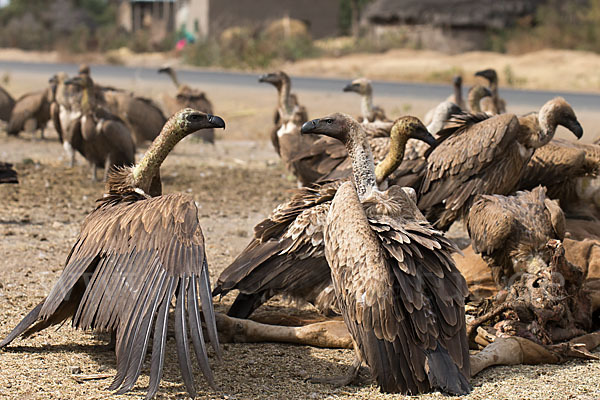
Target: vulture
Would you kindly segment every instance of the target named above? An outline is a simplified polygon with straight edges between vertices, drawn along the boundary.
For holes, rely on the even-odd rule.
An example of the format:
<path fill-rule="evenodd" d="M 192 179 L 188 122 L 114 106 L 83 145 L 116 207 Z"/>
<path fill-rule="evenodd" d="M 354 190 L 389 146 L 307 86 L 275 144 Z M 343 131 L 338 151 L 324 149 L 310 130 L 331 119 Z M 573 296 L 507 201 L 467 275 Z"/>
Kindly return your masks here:
<path fill-rule="evenodd" d="M 434 108 L 429 110 L 424 116 L 423 121 L 428 127 L 432 124 L 435 119 L 436 113 L 438 113 L 443 104 L 452 103 L 454 104 L 462 110 L 466 110 L 466 106 L 463 98 L 462 91 L 462 78 L 459 74 L 453 78 L 453 85 L 454 93 L 446 98 L 447 99 Z M 429 131 L 433 133 L 437 132 L 437 130 Z"/>
<path fill-rule="evenodd" d="M 282 125 L 282 120 L 285 115 L 294 115 L 298 121 L 299 127 L 308 120 L 307 111 L 305 107 L 299 104 L 297 96 L 291 92 L 291 81 L 288 75 L 283 70 L 271 73 L 266 74 L 259 76 L 259 82 L 264 83 L 268 83 L 272 85 L 277 89 L 278 95 L 278 100 L 277 107 L 274 114 L 274 127 L 271 132 L 270 136 L 272 144 L 278 155 L 282 156 L 281 153 L 278 132 Z"/>
<path fill-rule="evenodd" d="M 334 181 L 319 185 L 297 189 L 290 200 L 279 205 L 268 218 L 256 225 L 253 238 L 246 248 L 221 274 L 213 291 L 213 295 L 223 295 L 235 289 L 240 291 L 227 315 L 239 318 L 248 318 L 252 312 L 274 295 L 281 294 L 297 300 L 309 302 L 325 315 L 336 314 L 336 309 L 333 290 L 331 286 L 330 270 L 324 256 L 323 233 L 326 218 L 332 199 L 343 181 Z M 417 118 L 407 116 L 397 120 L 392 128 L 388 152 L 384 160 L 378 165 L 375 173 L 379 184 L 383 187 L 385 179 L 393 172 L 403 159 L 404 148 L 410 137 L 432 144 L 435 140 Z"/>
<path fill-rule="evenodd" d="M 468 381 L 470 374 L 469 351 L 465 327 L 464 297 L 468 295 L 467 283 L 454 264 L 452 255 L 457 249 L 454 244 L 433 228 L 417 208 L 414 190 L 393 185 L 383 192 L 377 188 L 374 163 L 365 131 L 358 122 L 343 114 L 334 114 L 310 121 L 303 125 L 302 132 L 327 135 L 341 141 L 347 146 L 352 162 L 354 180 L 343 183 L 336 192 L 327 215 L 323 237 L 326 258 L 329 265 L 336 299 L 354 343 L 357 357 L 347 378 L 335 380 L 337 384 L 350 382 L 356 377 L 361 363 L 365 362 L 383 392 L 414 395 L 434 390 L 456 395 L 465 395 L 472 389 Z"/>
<path fill-rule="evenodd" d="M 152 348 L 150 367 L 150 382 L 146 398 L 151 398 L 156 394 L 162 375 L 171 301 L 175 296 L 174 327 L 179 364 L 185 385 L 192 398 L 196 394 L 192 377 L 188 331 L 200 368 L 211 386 L 215 386 L 207 355 L 201 324 L 201 310 L 210 340 L 219 358 L 220 354 L 210 289 L 209 276 L 203 236 L 197 214 L 197 207 L 193 198 L 183 194 L 161 195 L 159 169 L 166 156 L 181 139 L 199 129 L 222 128 L 226 125 L 221 118 L 190 109 L 185 109 L 172 116 L 139 164 L 111 171 L 106 187 L 106 194 L 99 200 L 96 208 L 84 220 L 79 236 L 66 261 L 65 268 L 47 297 L 32 310 L 0 344 L 2 349 L 20 335 L 27 336 L 71 318 L 73 327 L 81 329 L 91 329 L 116 332 L 116 345 L 117 373 L 110 388 L 120 394 L 130 391 L 139 376 L 149 344 Z"/>
<path fill-rule="evenodd" d="M 432 111 L 432 114 L 430 122 L 427 126 L 428 131 L 435 135 L 438 132 L 443 129 L 449 119 L 454 115 L 460 114 L 464 111 L 455 103 L 451 101 L 447 100 L 437 105 Z"/>
<path fill-rule="evenodd" d="M 92 179 L 97 181 L 97 168 L 105 168 L 104 180 L 108 179 L 108 172 L 114 167 L 132 165 L 135 161 L 135 145 L 129 130 L 122 120 L 97 103 L 94 83 L 89 75 L 84 74 L 68 80 L 63 83 L 67 86 L 74 86 L 69 89 L 75 92 L 69 97 L 76 100 L 71 101 L 71 110 L 68 119 L 68 126 L 62 127 L 62 117 L 60 122 L 64 140 L 69 143 L 71 147 L 81 153 L 90 163 L 92 167 Z"/>
<path fill-rule="evenodd" d="M 146 141 L 152 141 L 157 137 L 166 121 L 166 118 L 160 108 L 150 99 L 134 95 L 128 92 L 116 90 L 104 90 L 103 95 L 107 107 L 110 112 L 120 117 L 126 124 L 130 130 L 136 147 Z"/>
<path fill-rule="evenodd" d="M 0 184 L 18 183 L 18 180 L 16 171 L 12 168 L 12 164 L 4 162 L 0 162 Z"/>
<path fill-rule="evenodd" d="M 53 98 L 53 88 L 49 87 L 38 91 L 27 93 L 20 97 L 15 103 L 6 129 L 8 134 L 16 136 L 25 129 L 26 123 L 31 120 L 35 122 L 36 129 L 40 129 L 42 140 L 44 137 L 44 130 L 48 121 L 50 120 L 50 104 Z"/>
<path fill-rule="evenodd" d="M 359 78 L 354 80 L 349 84 L 344 87 L 343 92 L 355 92 L 361 96 L 361 116 L 357 118 L 359 122 L 367 122 L 382 121 L 389 122 L 389 120 L 386 116 L 384 111 L 381 107 L 373 105 L 372 90 L 371 82 L 365 78 Z"/>
<path fill-rule="evenodd" d="M 503 114 L 491 117 L 485 114 L 467 114 L 453 118 L 455 125 L 441 131 L 437 146 L 429 153 L 420 186 L 418 205 L 425 215 L 438 229 L 447 230 L 455 220 L 465 217 L 476 196 L 480 194 L 495 194 L 508 195 L 517 189 L 522 174 L 534 151 L 551 141 L 558 125 L 566 126 L 578 139 L 582 136 L 583 130 L 576 117 L 572 108 L 563 98 L 557 97 L 544 104 L 539 112 L 520 117 L 513 114 Z"/>
<path fill-rule="evenodd" d="M 202 111 L 209 114 L 213 113 L 213 106 L 206 96 L 205 92 L 180 83 L 173 68 L 167 67 L 158 70 L 159 73 L 165 73 L 169 75 L 178 90 L 175 97 L 165 94 L 163 97 L 163 101 L 169 115 L 173 114 L 183 108 L 188 107 Z M 193 136 L 199 138 L 204 142 L 214 144 L 215 138 L 214 129 L 206 129 Z"/>
<path fill-rule="evenodd" d="M 485 110 L 487 104 L 493 101 L 492 94 L 490 90 L 481 85 L 475 85 L 468 91 L 468 103 L 469 109 L 471 113 L 478 113 L 485 112 L 490 115 L 497 115 L 497 112 L 489 112 Z"/>
<path fill-rule="evenodd" d="M 499 97 L 498 90 L 498 77 L 496 71 L 493 69 L 487 69 L 479 71 L 474 74 L 487 80 L 489 88 L 492 93 L 492 102 L 488 105 L 486 105 L 487 109 L 482 110 L 485 112 L 490 112 L 493 114 L 501 114 L 506 112 L 506 105 L 505 100 Z"/>
<path fill-rule="evenodd" d="M 478 196 L 470 209 L 467 218 L 467 229 L 475 252 L 481 254 L 483 259 L 489 266 L 494 280 L 498 286 L 503 287 L 509 286 L 509 281 L 514 278 L 514 273 L 527 272 L 539 265 L 548 265 L 552 256 L 551 249 L 546 246 L 550 239 L 564 240 L 566 222 L 563 212 L 557 202 L 546 197 L 546 189 L 539 186 L 530 191 L 519 191 L 510 196 L 496 195 L 484 195 Z"/>
<path fill-rule="evenodd" d="M 54 94 L 53 99 L 50 105 L 50 114 L 54 127 L 65 150 L 69 158 L 70 168 L 75 165 L 75 150 L 71 144 L 72 139 L 67 141 L 64 135 L 67 127 L 70 127 L 72 122 L 79 118 L 80 114 L 79 107 L 76 103 L 81 101 L 81 90 L 77 90 L 75 85 L 65 83 L 69 79 L 67 73 L 61 72 L 51 77 L 49 81 L 54 88 Z M 80 136 L 78 136 L 78 143 L 81 141 Z"/>
<path fill-rule="evenodd" d="M 597 178 L 600 166 L 600 145 L 576 143 L 562 139 L 554 139 L 546 145 L 535 150 L 532 157 L 526 166 L 518 186 L 519 190 L 531 190 L 538 185 L 546 186 L 548 198 L 558 200 L 563 211 L 570 217 L 594 217 L 594 214 L 587 216 L 590 211 L 589 203 L 600 205 L 594 197 Z"/>
<path fill-rule="evenodd" d="M 7 122 L 10 120 L 10 116 L 15 104 L 15 100 L 12 97 L 4 88 L 0 87 L 0 120 Z"/>

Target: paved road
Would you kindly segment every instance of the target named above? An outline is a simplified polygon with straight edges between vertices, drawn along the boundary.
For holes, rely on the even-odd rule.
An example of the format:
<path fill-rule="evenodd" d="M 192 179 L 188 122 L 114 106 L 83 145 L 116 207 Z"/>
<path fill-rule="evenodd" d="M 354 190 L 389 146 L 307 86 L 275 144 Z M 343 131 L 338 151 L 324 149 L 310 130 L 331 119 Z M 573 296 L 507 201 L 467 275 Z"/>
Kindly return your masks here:
<path fill-rule="evenodd" d="M 600 111 L 600 95 L 569 92 L 521 90 L 502 88 L 502 95 L 509 104 L 532 107 L 536 109 L 549 99 L 555 96 L 563 96 L 576 110 L 585 109 L 596 111 Z M 445 98 L 449 93 L 449 85 L 414 83 L 374 81 L 374 92 L 382 96 L 426 100 L 437 100 Z M 256 88 L 257 82 L 257 74 L 233 72 L 223 72 L 200 70 L 181 70 L 177 72 L 183 81 L 192 85 L 210 84 L 215 85 L 251 86 Z M 121 79 L 137 79 L 149 82 L 156 82 L 167 79 L 166 75 L 158 74 L 155 67 L 133 67 L 106 65 L 92 65 L 93 75 L 100 80 L 117 77 Z M 77 64 L 53 63 L 32 63 L 0 61 L 0 71 L 12 71 L 22 73 L 46 74 L 50 75 L 57 71 L 64 71 L 70 74 L 77 73 Z M 305 77 L 294 77 L 293 81 L 294 89 L 338 93 L 348 81 L 344 79 Z"/>

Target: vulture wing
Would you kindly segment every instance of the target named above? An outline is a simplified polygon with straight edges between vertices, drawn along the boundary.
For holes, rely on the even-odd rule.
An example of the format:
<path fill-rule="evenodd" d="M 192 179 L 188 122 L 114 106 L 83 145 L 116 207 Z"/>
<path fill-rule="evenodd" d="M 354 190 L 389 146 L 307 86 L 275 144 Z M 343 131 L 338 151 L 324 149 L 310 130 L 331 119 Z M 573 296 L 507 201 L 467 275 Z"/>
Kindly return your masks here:
<path fill-rule="evenodd" d="M 12 111 L 10 119 L 7 128 L 7 132 L 11 134 L 18 134 L 23 128 L 27 120 L 35 117 L 35 114 L 42 108 L 43 104 L 46 100 L 46 91 L 37 91 L 39 92 L 28 93 L 20 97 L 16 102 Z"/>
<path fill-rule="evenodd" d="M 332 270 L 332 278 L 345 321 L 361 353 L 383 391 L 415 394 L 435 388 L 454 394 L 468 394 L 469 359 L 468 346 L 465 330 L 464 298 L 468 293 L 466 282 L 453 263 L 451 255 L 455 247 L 437 231 L 433 230 L 401 188 L 396 186 L 381 194 L 375 193 L 361 205 L 352 183 L 345 183 L 338 191 L 332 204 L 325 233 L 326 255 Z"/>
<path fill-rule="evenodd" d="M 21 326 L 40 321 L 25 333 L 30 334 L 72 316 L 74 327 L 85 329 L 115 330 L 117 334 L 116 352 L 117 362 L 117 374 L 110 388 L 122 393 L 131 389 L 139 376 L 151 335 L 152 351 L 150 382 L 147 398 L 154 397 L 162 374 L 167 333 L 168 312 L 172 298 L 176 296 L 175 317 L 175 336 L 180 367 L 186 387 L 191 396 L 195 396 L 189 353 L 188 330 L 201 368 L 210 385 L 215 386 L 209 364 L 202 332 L 198 296 L 209 336 L 215 350 L 220 357 L 203 237 L 197 215 L 197 209 L 193 199 L 180 193 L 131 202 L 103 199 L 101 205 L 86 218 L 79 236 L 67 260 L 64 271 L 46 299 L 27 316 L 0 345 L 6 345 L 29 326 Z"/>
<path fill-rule="evenodd" d="M 512 235 L 514 225 L 516 221 L 514 216 L 507 208 L 504 200 L 505 196 L 493 196 L 483 195 L 478 197 L 470 209 L 467 221 L 467 227 L 469 235 L 472 241 L 472 245 L 475 252 L 485 254 L 490 254 L 499 249 L 504 248 L 506 241 Z"/>

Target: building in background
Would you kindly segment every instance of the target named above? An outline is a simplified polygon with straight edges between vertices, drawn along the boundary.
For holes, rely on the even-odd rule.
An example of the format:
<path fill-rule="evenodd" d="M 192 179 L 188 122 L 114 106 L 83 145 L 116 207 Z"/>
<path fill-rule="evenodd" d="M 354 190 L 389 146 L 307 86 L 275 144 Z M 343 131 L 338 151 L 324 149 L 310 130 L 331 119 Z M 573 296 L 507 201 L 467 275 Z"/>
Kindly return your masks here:
<path fill-rule="evenodd" d="M 339 0 L 121 0 L 118 13 L 119 25 L 129 31 L 136 31 L 140 29 L 146 29 L 151 32 L 152 40 L 159 41 L 170 33 L 184 31 L 189 33 L 198 39 L 219 35 L 222 31 L 233 26 L 256 25 L 263 24 L 286 17 L 303 21 L 307 26 L 313 38 L 319 38 L 338 35 L 339 29 Z"/>

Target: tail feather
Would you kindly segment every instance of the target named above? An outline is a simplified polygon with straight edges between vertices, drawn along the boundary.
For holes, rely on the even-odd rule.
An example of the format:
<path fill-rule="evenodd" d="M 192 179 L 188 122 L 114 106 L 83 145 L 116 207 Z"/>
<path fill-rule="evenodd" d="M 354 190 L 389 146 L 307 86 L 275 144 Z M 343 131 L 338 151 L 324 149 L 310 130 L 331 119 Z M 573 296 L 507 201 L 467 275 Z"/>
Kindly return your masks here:
<path fill-rule="evenodd" d="M 4 347 L 10 343 L 17 337 L 24 333 L 27 329 L 30 335 L 38 330 L 34 331 L 30 332 L 33 328 L 29 329 L 31 325 L 35 323 L 38 319 L 39 314 L 45 300 L 37 305 L 33 310 L 29 312 L 25 318 L 13 329 L 5 339 L 0 342 L 0 348 Z M 37 330 L 43 329 L 42 328 Z"/>
<path fill-rule="evenodd" d="M 428 353 L 426 357 L 426 371 L 431 387 L 452 395 L 465 395 L 471 392 L 472 388 L 468 380 L 459 369 L 446 350 L 438 343 L 437 348 L 433 351 Z"/>

